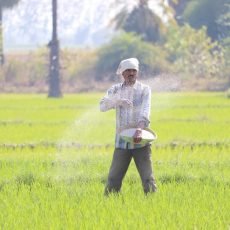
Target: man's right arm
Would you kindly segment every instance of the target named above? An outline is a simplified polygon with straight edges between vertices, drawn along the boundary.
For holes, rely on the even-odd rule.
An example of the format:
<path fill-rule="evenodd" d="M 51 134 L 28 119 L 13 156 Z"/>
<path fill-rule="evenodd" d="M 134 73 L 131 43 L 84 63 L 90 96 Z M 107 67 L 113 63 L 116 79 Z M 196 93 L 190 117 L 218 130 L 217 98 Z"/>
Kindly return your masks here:
<path fill-rule="evenodd" d="M 114 86 L 110 88 L 107 92 L 105 96 L 101 99 L 100 104 L 100 111 L 103 112 L 107 111 L 111 109 L 115 108 L 116 104 L 116 99 L 115 101 L 116 97 L 115 88 Z"/>
<path fill-rule="evenodd" d="M 132 107 L 132 102 L 127 99 L 124 99 L 120 98 L 120 96 L 118 92 L 119 91 L 118 88 L 114 87 L 113 87 L 108 90 L 106 95 L 101 99 L 100 104 L 100 111 L 103 112 L 110 110 L 110 109 L 114 109 L 118 106 L 124 107 L 125 108 Z"/>
<path fill-rule="evenodd" d="M 103 97 L 101 101 L 100 102 L 100 110 L 101 112 L 105 112 L 111 109 L 115 108 L 115 104 L 114 101 L 109 99 L 110 98 Z"/>

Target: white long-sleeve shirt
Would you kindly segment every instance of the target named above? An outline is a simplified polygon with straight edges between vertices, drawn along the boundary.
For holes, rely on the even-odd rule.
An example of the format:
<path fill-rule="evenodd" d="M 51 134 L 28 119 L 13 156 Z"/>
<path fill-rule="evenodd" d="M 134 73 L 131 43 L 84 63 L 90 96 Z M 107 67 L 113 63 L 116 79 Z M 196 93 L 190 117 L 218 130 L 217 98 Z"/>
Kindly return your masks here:
<path fill-rule="evenodd" d="M 100 102 L 100 111 L 104 112 L 111 109 L 116 109 L 116 132 L 115 147 L 124 149 L 128 148 L 129 149 L 139 148 L 145 146 L 142 144 L 135 144 L 127 142 L 122 139 L 119 134 L 121 130 L 128 128 L 138 127 L 139 122 L 144 122 L 147 128 L 150 122 L 151 96 L 151 91 L 150 87 L 137 81 L 133 86 L 125 86 L 124 83 L 117 84 L 113 86 L 108 90 L 106 95 L 102 99 Z M 127 99 L 132 102 L 132 106 L 127 108 L 120 106 L 116 104 L 118 99 Z"/>

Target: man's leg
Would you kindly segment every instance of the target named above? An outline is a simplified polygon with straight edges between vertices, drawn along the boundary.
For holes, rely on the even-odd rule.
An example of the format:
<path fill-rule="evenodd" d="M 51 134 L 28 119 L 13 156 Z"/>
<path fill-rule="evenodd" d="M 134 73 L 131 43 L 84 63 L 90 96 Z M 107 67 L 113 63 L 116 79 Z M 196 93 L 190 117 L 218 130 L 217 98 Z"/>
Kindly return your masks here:
<path fill-rule="evenodd" d="M 127 171 L 129 165 L 132 158 L 132 155 L 130 151 L 123 149 L 115 149 L 114 152 L 113 158 L 110 169 L 109 173 L 108 178 L 107 184 L 105 188 L 105 195 L 107 195 L 111 192 L 119 192 L 122 184 L 122 181 Z"/>
<path fill-rule="evenodd" d="M 152 168 L 151 151 L 151 147 L 149 146 L 144 146 L 146 147 L 135 149 L 133 151 L 133 155 L 135 163 L 141 178 L 144 191 L 146 194 L 150 192 L 154 192 L 158 189 L 157 188 L 154 177 Z"/>

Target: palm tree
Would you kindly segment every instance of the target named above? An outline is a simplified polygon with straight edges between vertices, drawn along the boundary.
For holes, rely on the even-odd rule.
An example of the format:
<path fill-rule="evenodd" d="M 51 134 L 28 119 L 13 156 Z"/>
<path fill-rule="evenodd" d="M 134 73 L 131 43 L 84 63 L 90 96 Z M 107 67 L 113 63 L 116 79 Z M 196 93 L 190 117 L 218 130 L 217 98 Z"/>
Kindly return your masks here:
<path fill-rule="evenodd" d="M 150 42 L 159 42 L 164 29 L 164 25 L 161 20 L 161 18 L 156 15 L 149 7 L 148 4 L 148 0 L 139 0 L 139 4 L 129 13 L 126 8 L 126 7 L 118 13 L 115 17 L 112 22 L 116 23 L 115 24 L 115 29 L 119 29 L 121 28 L 123 29 L 127 32 L 133 32 L 139 35 L 143 38 L 143 40 Z"/>
<path fill-rule="evenodd" d="M 60 88 L 60 84 L 59 67 L 59 44 L 57 32 L 57 0 L 52 0 L 52 30 L 53 28 L 52 35 L 52 39 L 49 43 L 48 45 L 50 49 L 50 57 L 49 76 L 49 92 L 48 97 L 61 97 L 62 95 Z"/>
<path fill-rule="evenodd" d="M 3 43 L 3 32 L 2 27 L 3 29 L 2 22 L 3 10 L 6 8 L 11 8 L 16 5 L 19 1 L 20 0 L 0 0 L 0 64 L 2 65 L 4 64 L 4 60 Z"/>

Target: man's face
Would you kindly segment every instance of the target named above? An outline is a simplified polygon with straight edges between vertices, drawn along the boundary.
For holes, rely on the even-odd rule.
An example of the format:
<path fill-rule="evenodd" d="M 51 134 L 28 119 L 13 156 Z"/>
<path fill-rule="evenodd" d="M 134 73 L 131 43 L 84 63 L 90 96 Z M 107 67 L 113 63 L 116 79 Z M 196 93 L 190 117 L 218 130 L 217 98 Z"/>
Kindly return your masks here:
<path fill-rule="evenodd" d="M 125 70 L 122 74 L 123 78 L 124 76 L 125 84 L 127 85 L 131 85 L 135 84 L 137 77 L 137 70 L 133 69 L 129 69 Z"/>

